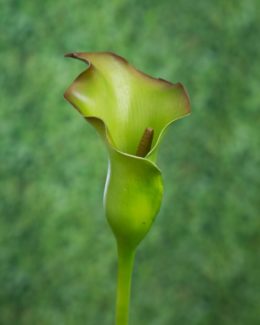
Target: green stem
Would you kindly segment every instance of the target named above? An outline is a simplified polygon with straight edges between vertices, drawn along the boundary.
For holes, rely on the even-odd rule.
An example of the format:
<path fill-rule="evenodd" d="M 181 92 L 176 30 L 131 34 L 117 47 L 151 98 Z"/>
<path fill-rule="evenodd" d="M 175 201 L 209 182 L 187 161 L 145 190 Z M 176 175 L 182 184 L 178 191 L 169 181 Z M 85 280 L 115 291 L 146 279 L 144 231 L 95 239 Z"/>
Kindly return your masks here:
<path fill-rule="evenodd" d="M 128 325 L 129 312 L 129 308 L 131 289 L 131 280 L 133 268 L 134 263 L 135 249 L 130 249 L 118 243 L 117 248 L 118 246 L 118 277 L 117 290 L 116 313 L 116 325 Z"/>

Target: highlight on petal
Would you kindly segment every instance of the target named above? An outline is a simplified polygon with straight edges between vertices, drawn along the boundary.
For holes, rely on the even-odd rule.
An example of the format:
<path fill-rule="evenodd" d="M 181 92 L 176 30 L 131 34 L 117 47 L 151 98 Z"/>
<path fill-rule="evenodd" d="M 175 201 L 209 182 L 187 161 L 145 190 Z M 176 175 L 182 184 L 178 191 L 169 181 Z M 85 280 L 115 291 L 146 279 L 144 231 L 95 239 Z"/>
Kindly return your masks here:
<path fill-rule="evenodd" d="M 190 112 L 190 102 L 185 88 L 179 83 L 173 84 L 164 80 L 151 77 L 139 71 L 129 64 L 126 60 L 119 56 L 109 52 L 99 52 L 95 53 L 73 53 L 66 55 L 83 61 L 88 64 L 88 68 L 84 72 L 80 74 L 64 94 L 65 98 L 86 118 L 96 117 L 104 122 L 108 130 L 110 141 L 115 147 L 119 151 L 129 155 L 139 155 L 144 156 L 151 160 L 155 159 L 157 146 L 166 127 L 172 122 L 189 114 Z M 153 136 L 147 136 L 146 130 L 152 130 Z M 138 153 L 139 149 L 143 152 Z"/>

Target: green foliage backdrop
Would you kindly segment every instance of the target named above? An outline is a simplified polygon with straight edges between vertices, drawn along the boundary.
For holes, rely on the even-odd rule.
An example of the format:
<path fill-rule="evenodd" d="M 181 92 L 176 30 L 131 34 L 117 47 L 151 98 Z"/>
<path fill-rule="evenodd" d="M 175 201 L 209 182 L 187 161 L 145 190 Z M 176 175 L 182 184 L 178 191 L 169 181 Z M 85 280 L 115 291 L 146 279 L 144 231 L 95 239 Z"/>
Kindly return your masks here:
<path fill-rule="evenodd" d="M 259 248 L 259 175 L 260 41 L 260 2 L 256 0 L 173 0 L 110 0 L 55 0 L 35 1 L 1 0 L 0 5 L 0 262 L 0 325 L 48 325 L 113 324 L 116 271 L 116 254 L 114 241 L 103 214 L 102 195 L 106 175 L 107 157 L 103 145 L 93 129 L 62 98 L 64 90 L 84 67 L 82 63 L 62 58 L 64 53 L 74 51 L 95 51 L 110 50 L 122 55 L 138 68 L 153 75 L 176 82 L 181 80 L 189 90 L 193 112 L 191 116 L 176 123 L 168 132 L 161 149 L 159 163 L 164 173 L 165 195 L 162 209 L 151 232 L 139 249 L 134 273 L 131 324 L 142 325 L 258 325 L 260 320 L 259 275 L 257 255 Z"/>

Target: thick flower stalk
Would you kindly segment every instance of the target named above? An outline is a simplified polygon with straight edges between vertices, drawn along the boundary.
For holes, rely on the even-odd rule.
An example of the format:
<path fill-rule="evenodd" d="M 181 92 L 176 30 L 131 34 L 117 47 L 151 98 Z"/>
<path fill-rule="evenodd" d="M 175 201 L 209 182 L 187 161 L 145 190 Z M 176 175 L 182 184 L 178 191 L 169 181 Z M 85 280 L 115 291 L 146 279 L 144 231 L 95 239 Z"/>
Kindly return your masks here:
<path fill-rule="evenodd" d="M 103 53 L 72 53 L 65 56 L 82 60 L 89 65 L 87 69 L 80 74 L 65 93 L 65 97 L 96 129 L 104 140 L 109 154 L 109 165 L 104 195 L 104 202 L 106 217 L 116 239 L 118 251 L 118 280 L 116 318 L 116 325 L 127 325 L 132 271 L 135 252 L 138 245 L 148 232 L 160 208 L 163 191 L 161 171 L 156 164 L 157 151 L 165 130 L 172 122 L 189 114 L 190 110 L 189 98 L 181 83 L 173 84 L 165 80 L 153 78 L 137 70 L 121 57 L 112 53 L 105 52 Z"/>

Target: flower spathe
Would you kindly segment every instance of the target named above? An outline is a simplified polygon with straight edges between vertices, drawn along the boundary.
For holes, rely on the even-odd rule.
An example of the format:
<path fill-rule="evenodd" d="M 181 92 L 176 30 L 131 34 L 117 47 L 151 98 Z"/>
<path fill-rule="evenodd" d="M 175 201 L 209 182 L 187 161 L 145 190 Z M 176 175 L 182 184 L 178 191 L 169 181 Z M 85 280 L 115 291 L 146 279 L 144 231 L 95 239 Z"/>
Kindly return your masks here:
<path fill-rule="evenodd" d="M 107 219 L 119 243 L 130 248 L 135 248 L 149 230 L 160 207 L 163 189 L 161 173 L 156 164 L 156 155 L 159 144 L 166 127 L 174 121 L 185 116 L 190 113 L 190 105 L 188 96 L 181 83 L 173 84 L 165 80 L 153 78 L 137 70 L 121 57 L 110 52 L 100 52 L 98 53 L 73 53 L 65 55 L 85 61 L 88 65 L 87 69 L 80 74 L 65 93 L 65 97 L 98 131 L 106 144 L 109 154 L 109 167 L 104 197 L 104 201 Z"/>

